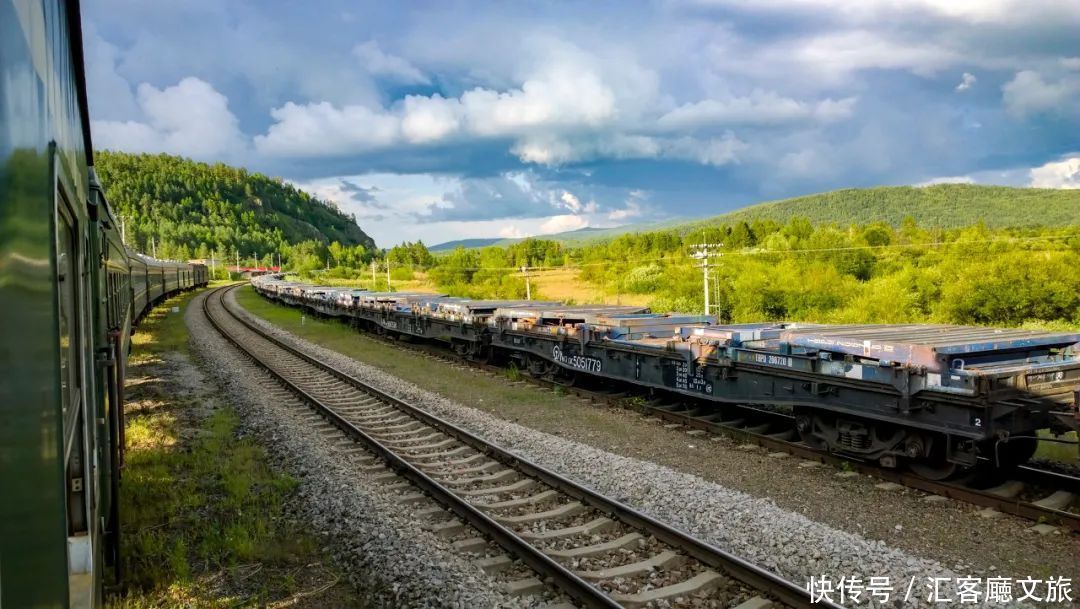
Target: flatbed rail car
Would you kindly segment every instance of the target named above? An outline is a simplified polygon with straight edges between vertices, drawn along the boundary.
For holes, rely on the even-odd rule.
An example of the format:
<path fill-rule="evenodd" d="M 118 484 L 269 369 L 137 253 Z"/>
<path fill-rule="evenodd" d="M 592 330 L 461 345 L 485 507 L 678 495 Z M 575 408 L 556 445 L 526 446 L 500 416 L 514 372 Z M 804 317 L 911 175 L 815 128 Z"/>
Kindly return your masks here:
<path fill-rule="evenodd" d="M 304 287 L 275 278 L 256 278 L 252 283 L 261 294 L 328 315 L 349 317 L 352 323 L 380 331 L 450 342 L 460 354 L 482 359 L 501 353 L 515 359 L 535 374 L 571 377 L 584 374 L 689 396 L 711 403 L 761 407 L 791 414 L 804 443 L 893 467 L 905 462 L 925 477 L 940 478 L 975 465 L 981 457 L 1003 467 L 1028 461 L 1037 447 L 1037 431 L 1047 429 L 1057 433 L 1080 429 L 1080 334 L 940 325 L 826 325 L 795 323 L 720 324 L 706 316 L 650 313 L 644 308 L 514 301 L 473 301 L 442 296 L 367 292 L 343 305 L 331 300 L 302 298 Z"/>

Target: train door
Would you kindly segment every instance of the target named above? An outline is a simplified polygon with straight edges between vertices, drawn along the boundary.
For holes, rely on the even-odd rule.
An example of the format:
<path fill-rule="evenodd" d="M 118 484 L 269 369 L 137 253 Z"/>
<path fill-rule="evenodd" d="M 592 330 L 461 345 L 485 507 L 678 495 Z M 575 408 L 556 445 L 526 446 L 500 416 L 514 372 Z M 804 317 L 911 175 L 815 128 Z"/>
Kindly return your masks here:
<path fill-rule="evenodd" d="M 92 501 L 94 488 L 93 456 L 89 449 L 90 429 L 96 423 L 87 416 L 88 388 L 86 349 L 89 343 L 84 291 L 87 280 L 86 261 L 84 252 L 88 251 L 86 240 L 67 192 L 58 179 L 55 200 L 57 307 L 58 341 L 62 427 L 62 453 L 64 466 L 67 503 L 66 507 L 69 562 L 72 574 L 92 577 L 94 557 Z"/>

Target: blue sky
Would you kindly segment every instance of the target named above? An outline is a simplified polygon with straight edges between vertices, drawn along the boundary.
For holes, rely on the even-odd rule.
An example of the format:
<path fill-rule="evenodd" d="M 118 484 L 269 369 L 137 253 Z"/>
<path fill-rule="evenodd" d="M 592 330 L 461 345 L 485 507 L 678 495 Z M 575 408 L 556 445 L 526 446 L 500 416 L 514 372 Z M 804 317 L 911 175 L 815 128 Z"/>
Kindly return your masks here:
<path fill-rule="evenodd" d="M 92 127 L 97 148 L 174 153 L 208 161 L 221 161 L 280 176 L 356 215 L 361 226 L 382 246 L 419 238 L 430 244 L 464 237 L 519 236 L 719 213 L 753 202 L 843 187 L 952 181 L 1080 188 L 1080 2 L 1060 0 L 702 0 L 694 2 L 335 2 L 86 0 L 83 11 Z"/>

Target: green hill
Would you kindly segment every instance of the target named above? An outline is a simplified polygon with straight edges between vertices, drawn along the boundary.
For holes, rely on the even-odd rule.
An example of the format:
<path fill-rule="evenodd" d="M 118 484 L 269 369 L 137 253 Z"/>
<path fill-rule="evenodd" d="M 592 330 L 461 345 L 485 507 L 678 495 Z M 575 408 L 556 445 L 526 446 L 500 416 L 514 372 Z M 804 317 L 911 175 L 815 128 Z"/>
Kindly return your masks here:
<path fill-rule="evenodd" d="M 702 226 L 771 219 L 783 223 L 796 216 L 808 218 L 814 223 L 863 224 L 878 222 L 899 226 L 905 217 L 911 217 L 922 227 L 954 228 L 982 222 L 992 228 L 1035 226 L 1060 226 L 1080 224 L 1080 190 L 1021 188 L 964 184 L 944 184 L 924 187 L 910 186 L 895 186 L 840 190 L 757 204 L 718 216 L 676 226 L 680 232 Z"/>
<path fill-rule="evenodd" d="M 130 154 L 106 151 L 95 154 L 95 167 L 110 202 L 125 228 L 127 243 L 136 249 L 148 253 L 155 248 L 159 257 L 180 259 L 209 257 L 211 252 L 229 257 L 238 250 L 244 256 L 279 251 L 286 245 L 312 241 L 322 244 L 336 242 L 348 246 L 363 246 L 370 251 L 376 249 L 373 240 L 360 229 L 353 217 L 279 179 L 221 164 L 211 165 L 169 155 Z"/>

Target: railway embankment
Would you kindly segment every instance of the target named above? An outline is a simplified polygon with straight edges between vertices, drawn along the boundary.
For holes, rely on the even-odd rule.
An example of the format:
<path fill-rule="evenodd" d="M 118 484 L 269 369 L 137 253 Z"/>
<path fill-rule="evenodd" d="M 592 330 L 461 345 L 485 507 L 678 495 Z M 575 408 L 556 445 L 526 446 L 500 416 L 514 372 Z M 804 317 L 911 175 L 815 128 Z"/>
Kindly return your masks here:
<path fill-rule="evenodd" d="M 169 300 L 150 314 L 133 338 L 133 351 L 126 386 L 126 462 L 121 486 L 125 591 L 109 600 L 114 607 L 268 606 L 289 607 L 363 607 L 352 588 L 322 552 L 318 538 L 310 534 L 296 507 L 298 500 L 297 481 L 270 462 L 263 447 L 244 432 L 234 406 L 221 396 L 189 348 L 189 335 L 183 316 L 197 294 L 187 294 Z"/>

